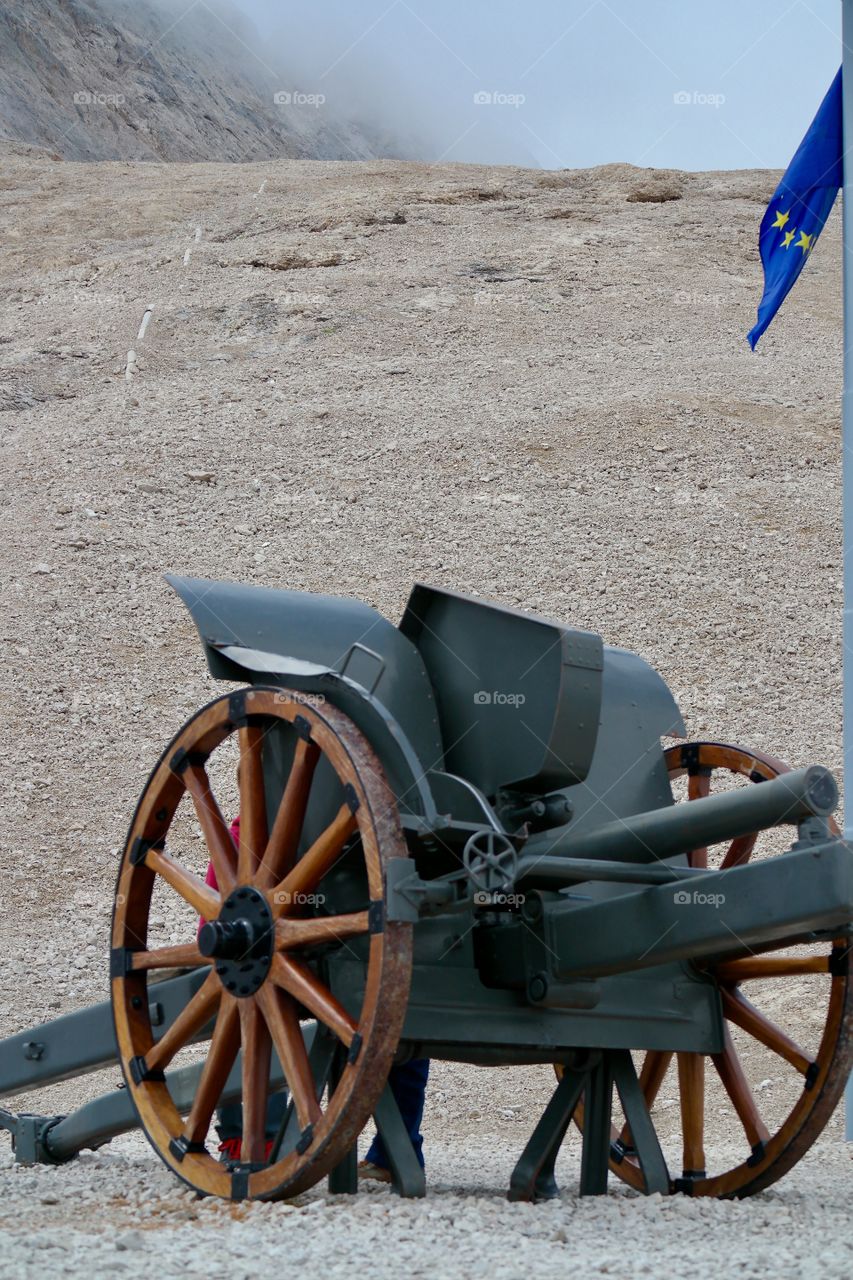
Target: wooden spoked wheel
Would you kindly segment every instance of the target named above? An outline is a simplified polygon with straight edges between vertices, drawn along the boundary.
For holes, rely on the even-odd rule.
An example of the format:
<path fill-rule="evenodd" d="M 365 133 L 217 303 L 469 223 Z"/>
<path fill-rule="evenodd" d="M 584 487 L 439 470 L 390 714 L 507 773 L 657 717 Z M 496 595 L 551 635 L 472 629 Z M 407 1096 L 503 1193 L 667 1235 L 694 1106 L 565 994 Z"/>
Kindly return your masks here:
<path fill-rule="evenodd" d="M 669 1082 L 677 1082 L 678 1106 L 675 1142 L 681 1147 L 682 1175 L 673 1174 L 673 1190 L 718 1197 L 743 1197 L 770 1186 L 801 1158 L 824 1128 L 840 1098 L 853 1063 L 853 996 L 848 975 L 849 938 L 841 937 L 831 944 L 791 947 L 723 962 L 707 969 L 719 985 L 725 1022 L 723 1052 L 709 1056 L 696 1053 L 653 1051 L 644 1054 L 639 1070 L 640 1084 L 658 1131 L 666 1114 L 654 1109 Z M 701 742 L 674 746 L 664 753 L 671 780 L 686 776 L 688 801 L 710 794 L 721 774 L 756 784 L 788 771 L 788 766 L 768 756 L 730 745 Z M 694 850 L 689 856 L 690 865 L 723 871 L 745 864 L 755 853 L 761 837 L 756 832 L 715 848 Z M 717 1096 L 716 1110 L 730 1117 L 726 1151 L 743 1152 L 731 1164 L 724 1158 L 719 1169 L 706 1168 L 705 1121 L 711 1084 Z M 784 989 L 786 978 L 804 981 L 808 989 L 787 1004 L 811 1020 L 817 1045 L 813 1052 L 801 1047 L 775 1020 L 785 1016 Z M 638 1190 L 644 1187 L 643 1173 L 632 1150 L 630 1129 L 625 1125 L 613 1131 L 611 1171 Z M 771 1018 L 753 1003 L 757 990 L 776 1017 Z M 582 1105 L 574 1118 L 582 1128 Z"/>
<path fill-rule="evenodd" d="M 385 919 L 383 871 L 389 859 L 407 856 L 395 802 L 376 757 L 358 728 L 328 703 L 318 709 L 288 690 L 255 687 L 218 699 L 199 711 L 174 738 L 148 780 L 135 814 L 119 872 L 112 930 L 112 1001 L 122 1069 L 147 1137 L 168 1166 L 197 1192 L 235 1199 L 273 1199 L 298 1193 L 315 1183 L 347 1154 L 372 1112 L 391 1065 L 402 1025 L 411 977 L 411 926 Z M 159 1040 L 155 1038 L 149 1005 L 148 976 L 172 967 L 208 969 L 196 992 Z M 364 961 L 363 1003 L 357 1018 L 340 1003 L 324 980 L 323 956 L 343 945 Z M 209 1133 L 229 1075 L 241 1085 L 242 1147 L 238 1164 L 221 1163 Z M 214 754 L 229 741 L 239 747 L 239 840 L 234 841 L 210 785 Z M 268 1152 L 265 1129 L 273 1052 L 286 1079 L 297 1142 Z M 191 1106 L 181 1114 L 172 1100 L 165 1072 L 188 1045 L 210 1034 Z M 182 822 L 195 824 L 200 857 L 211 862 L 218 889 L 173 854 L 170 832 L 183 799 Z M 306 1048 L 300 1021 L 312 1018 L 334 1049 L 337 1064 L 324 1097 Z M 148 945 L 154 891 L 169 898 L 183 925 L 183 939 L 167 947 Z M 352 910 L 325 915 L 318 887 L 345 864 L 359 899 Z M 274 735 L 287 743 L 288 765 L 278 795 L 267 795 L 264 763 Z M 309 842 L 302 828 L 329 801 L 333 806 Z"/>

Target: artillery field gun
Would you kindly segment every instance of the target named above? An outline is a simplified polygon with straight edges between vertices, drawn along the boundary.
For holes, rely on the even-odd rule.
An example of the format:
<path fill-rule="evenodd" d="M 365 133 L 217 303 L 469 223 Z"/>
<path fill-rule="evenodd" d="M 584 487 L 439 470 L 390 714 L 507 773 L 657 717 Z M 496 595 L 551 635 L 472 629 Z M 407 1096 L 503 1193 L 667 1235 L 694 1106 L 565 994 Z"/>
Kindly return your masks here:
<path fill-rule="evenodd" d="M 356 601 L 176 578 L 201 637 L 213 676 L 244 686 L 204 706 L 176 735 L 153 770 L 133 818 L 118 874 L 110 955 L 111 1000 L 0 1042 L 0 1091 L 6 1096 L 120 1062 L 126 1086 L 63 1117 L 0 1113 L 21 1162 L 63 1161 L 138 1125 L 173 1173 L 199 1192 L 234 1199 L 272 1199 L 299 1194 L 328 1173 L 333 1190 L 355 1190 L 355 1141 L 372 1115 L 386 1141 L 398 1192 L 423 1194 L 423 1178 L 386 1081 L 392 1062 L 415 1056 L 493 1065 L 554 1064 L 555 1090 L 511 1176 L 510 1199 L 554 1195 L 554 1160 L 572 1118 L 583 1131 L 581 1192 L 602 1193 L 610 1170 L 639 1190 L 739 1197 L 769 1186 L 807 1150 L 832 1113 L 851 1069 L 849 939 L 853 910 L 853 857 L 831 817 L 838 797 L 833 777 L 819 766 L 793 771 L 762 754 L 715 743 L 688 743 L 676 701 L 660 678 L 638 657 L 604 645 L 598 636 L 435 588 L 415 586 L 399 628 Z M 775 992 L 791 977 L 810 984 L 807 1003 L 817 1048 L 801 1049 L 744 991 Z M 729 1108 L 739 1156 L 710 1169 L 702 1146 L 707 1087 Z M 219 1161 L 211 1135 L 215 1109 L 241 1102 L 244 1134 L 240 1163 Z M 678 1141 L 664 1156 L 653 1107 L 669 1072 L 679 1086 Z M 770 1117 L 757 1090 L 762 1053 L 788 1081 L 775 1089 Z M 289 1099 L 270 1151 L 264 1131 L 272 1092 Z M 763 857 L 758 838 L 794 828 L 783 852 Z M 214 790 L 241 813 L 236 846 Z M 239 795 L 226 796 L 239 757 Z M 219 889 L 204 882 L 210 859 Z"/>

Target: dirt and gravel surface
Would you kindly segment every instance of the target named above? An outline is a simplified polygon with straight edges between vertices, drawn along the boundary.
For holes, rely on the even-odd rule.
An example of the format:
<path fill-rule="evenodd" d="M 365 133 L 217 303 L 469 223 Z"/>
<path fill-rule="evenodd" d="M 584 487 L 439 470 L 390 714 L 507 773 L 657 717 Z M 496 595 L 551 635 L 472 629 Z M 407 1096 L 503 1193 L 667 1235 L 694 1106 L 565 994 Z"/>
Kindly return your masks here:
<path fill-rule="evenodd" d="M 190 621 L 160 575 L 167 570 L 363 597 L 396 619 L 416 578 L 562 618 L 643 654 L 675 688 L 691 734 L 739 741 L 803 763 L 840 764 L 840 242 L 836 216 L 785 309 L 754 356 L 744 340 L 760 290 L 756 228 L 777 176 L 764 172 L 667 174 L 617 165 L 556 173 L 472 167 L 290 161 L 245 165 L 67 164 L 7 149 L 0 179 L 0 348 L 2 680 L 0 834 L 0 1034 L 105 997 L 109 915 L 117 855 L 146 772 L 179 724 L 214 692 Z M 531 1208 L 501 1198 L 512 1165 L 551 1086 L 547 1069 L 486 1072 L 437 1063 L 427 1111 L 430 1198 L 405 1205 L 380 1188 L 342 1204 L 318 1190 L 289 1205 L 247 1207 L 194 1201 L 134 1136 L 61 1169 L 1 1168 L 0 1273 L 273 1275 L 285 1264 L 306 1274 L 566 1275 L 850 1276 L 853 1238 L 847 1220 L 850 1165 L 837 1117 L 807 1159 L 773 1189 L 746 1203 L 644 1200 L 615 1187 L 605 1202 L 576 1201 L 577 1138 L 562 1157 L 563 1200 Z M 806 983 L 793 980 L 775 998 L 775 1017 L 813 1046 L 816 1007 Z M 116 1082 L 114 1071 L 12 1102 L 59 1111 Z M 707 1146 L 720 1159 L 739 1141 L 730 1117 L 711 1108 Z M 768 1114 L 779 1111 L 789 1068 L 772 1058 L 760 1083 Z M 677 1114 L 672 1086 L 661 1101 Z"/>

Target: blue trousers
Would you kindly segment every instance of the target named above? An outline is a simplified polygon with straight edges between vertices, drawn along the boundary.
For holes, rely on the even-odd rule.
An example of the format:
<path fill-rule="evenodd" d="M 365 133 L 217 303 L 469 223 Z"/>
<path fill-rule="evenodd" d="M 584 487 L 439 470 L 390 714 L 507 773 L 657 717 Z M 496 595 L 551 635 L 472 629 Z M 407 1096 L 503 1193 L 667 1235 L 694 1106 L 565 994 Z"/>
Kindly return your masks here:
<path fill-rule="evenodd" d="M 388 1081 L 420 1164 L 424 1168 L 423 1139 L 420 1129 L 424 1108 L 426 1086 L 429 1072 L 429 1059 L 415 1059 L 390 1069 Z M 370 1163 L 388 1170 L 390 1164 L 384 1143 L 377 1133 L 365 1157 Z"/>

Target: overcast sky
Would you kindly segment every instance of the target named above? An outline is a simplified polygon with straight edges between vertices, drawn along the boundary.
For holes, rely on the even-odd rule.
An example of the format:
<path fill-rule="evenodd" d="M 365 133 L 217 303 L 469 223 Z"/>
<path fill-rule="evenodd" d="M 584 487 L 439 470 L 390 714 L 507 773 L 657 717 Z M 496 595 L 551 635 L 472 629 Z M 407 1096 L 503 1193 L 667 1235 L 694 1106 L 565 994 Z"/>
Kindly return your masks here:
<path fill-rule="evenodd" d="M 520 163 L 574 167 L 624 160 L 638 165 L 702 168 L 785 167 L 840 63 L 840 0 L 570 0 L 236 0 L 265 34 L 265 56 L 283 79 L 282 89 L 321 93 L 342 113 L 371 116 L 410 141 L 426 159 Z M 477 93 L 491 95 L 492 101 L 474 101 Z"/>

